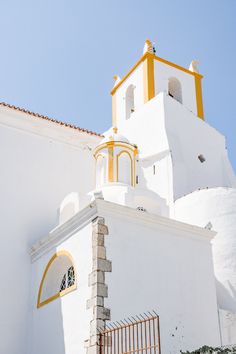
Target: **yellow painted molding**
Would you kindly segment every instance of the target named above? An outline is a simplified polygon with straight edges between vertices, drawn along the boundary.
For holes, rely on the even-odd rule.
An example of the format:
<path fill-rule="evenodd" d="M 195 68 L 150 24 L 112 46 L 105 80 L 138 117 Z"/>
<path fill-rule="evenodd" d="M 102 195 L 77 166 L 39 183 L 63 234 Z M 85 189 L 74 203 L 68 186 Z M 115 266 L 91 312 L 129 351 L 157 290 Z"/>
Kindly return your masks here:
<path fill-rule="evenodd" d="M 184 72 L 196 77 L 203 78 L 203 77 L 201 74 L 194 72 L 191 71 L 176 64 L 159 57 L 153 54 L 146 52 L 134 65 L 122 79 L 113 87 L 111 91 L 111 95 L 114 95 L 116 91 L 122 84 L 134 71 L 147 57 L 152 57 L 154 61 L 155 60 L 163 63 L 173 67 Z"/>
<path fill-rule="evenodd" d="M 118 83 L 117 85 L 112 88 L 111 92 L 112 96 L 121 85 L 130 75 L 139 65 L 139 64 L 143 62 L 149 53 L 145 53 L 136 63 L 128 72 Z"/>
<path fill-rule="evenodd" d="M 45 305 L 58 298 L 63 296 L 76 289 L 77 287 L 77 277 L 76 270 L 73 259 L 69 252 L 65 251 L 58 251 L 60 252 L 56 252 L 51 258 L 47 264 L 43 274 L 42 280 L 41 280 L 39 289 L 38 293 L 37 304 L 37 308 L 39 308 Z M 56 258 L 60 256 L 64 256 L 68 257 L 71 261 L 74 268 L 75 276 L 75 284 L 72 286 L 62 291 L 57 293 L 45 300 L 41 302 L 41 295 L 44 282 L 45 279 L 48 271 L 51 265 Z"/>
<path fill-rule="evenodd" d="M 149 53 L 147 53 L 147 55 L 144 61 L 143 62 L 143 78 L 144 98 L 144 103 L 148 102 L 151 99 L 155 96 L 155 92 L 154 73 L 154 62 L 153 55 Z"/>
<path fill-rule="evenodd" d="M 202 91 L 201 78 L 196 76 L 195 77 L 195 87 L 196 97 L 197 113 L 198 117 L 204 120 L 204 111 L 203 104 Z"/>
<path fill-rule="evenodd" d="M 109 182 L 113 182 L 114 180 L 114 150 L 113 146 L 109 146 L 108 144 L 108 180 Z"/>
<path fill-rule="evenodd" d="M 124 147 L 130 150 L 131 151 L 137 151 L 137 148 L 133 145 L 128 143 L 115 141 L 112 140 L 112 141 L 105 142 L 105 143 L 97 147 L 94 152 L 94 156 L 96 159 L 96 156 L 100 151 L 109 147 Z"/>
<path fill-rule="evenodd" d="M 99 157 L 105 158 L 105 156 L 101 154 L 97 154 L 99 155 L 94 155 L 94 156 L 97 161 Z"/>
<path fill-rule="evenodd" d="M 173 63 L 164 59 L 154 55 L 154 60 L 156 60 L 163 63 L 173 67 L 184 72 L 196 77 L 203 78 L 203 76 L 201 74 L 194 72 L 191 71 L 178 65 L 178 64 Z"/>

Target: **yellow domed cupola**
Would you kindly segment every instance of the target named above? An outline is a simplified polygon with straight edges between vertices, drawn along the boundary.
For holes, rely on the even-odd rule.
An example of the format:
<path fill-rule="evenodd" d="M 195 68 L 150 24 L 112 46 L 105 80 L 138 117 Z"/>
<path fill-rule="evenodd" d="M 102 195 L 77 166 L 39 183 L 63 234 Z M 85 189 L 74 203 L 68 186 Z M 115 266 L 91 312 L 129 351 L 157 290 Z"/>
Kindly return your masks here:
<path fill-rule="evenodd" d="M 130 143 L 128 139 L 124 136 L 119 133 L 118 134 L 118 130 L 115 126 L 112 131 L 108 131 L 105 137 L 95 149 L 94 154 L 96 161 L 96 186 L 97 188 L 109 183 L 120 183 L 132 186 L 134 187 L 136 183 L 136 161 L 137 149 L 136 145 Z"/>

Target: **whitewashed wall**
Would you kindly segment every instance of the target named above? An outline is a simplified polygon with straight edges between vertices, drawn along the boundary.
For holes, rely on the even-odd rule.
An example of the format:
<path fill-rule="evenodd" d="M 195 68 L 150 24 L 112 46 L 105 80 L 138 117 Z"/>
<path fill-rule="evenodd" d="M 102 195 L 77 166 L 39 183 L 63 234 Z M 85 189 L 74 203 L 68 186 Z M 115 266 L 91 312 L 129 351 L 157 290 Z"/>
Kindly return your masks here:
<path fill-rule="evenodd" d="M 173 177 L 174 199 L 175 199 L 192 192 L 200 188 L 224 186 L 225 187 L 232 187 L 236 181 L 228 159 L 224 136 L 204 121 L 198 118 L 178 102 L 167 95 L 164 95 L 165 119 L 166 132 L 168 137 L 169 147 L 172 153 Z M 198 158 L 199 155 L 203 155 L 206 161 L 201 163 Z"/>
<path fill-rule="evenodd" d="M 154 191 L 169 202 L 200 188 L 213 187 L 220 186 L 231 187 L 235 185 L 235 177 L 227 155 L 227 151 L 225 148 L 225 139 L 221 134 L 202 120 L 198 118 L 183 105 L 164 93 L 161 93 L 144 105 L 139 110 L 135 112 L 129 120 L 120 121 L 118 128 L 131 142 L 137 144 L 140 153 L 139 162 L 140 181 L 141 185 Z M 207 160 L 202 164 L 197 157 L 202 154 Z M 156 175 L 153 174 L 153 165 L 156 164 Z"/>
<path fill-rule="evenodd" d="M 162 353 L 177 353 L 181 350 L 193 349 L 205 344 L 214 345 L 220 345 L 214 277 L 210 239 L 208 234 L 190 227 L 186 227 L 180 224 L 173 224 L 170 220 L 150 215 L 120 206 L 110 205 L 104 216 L 109 229 L 109 236 L 106 240 L 107 255 L 112 261 L 112 273 L 106 276 L 109 297 L 105 305 L 111 308 L 111 321 L 119 320 L 154 308 L 160 315 Z"/>
<path fill-rule="evenodd" d="M 143 105 L 144 101 L 143 75 L 143 64 L 141 63 L 133 72 L 121 85 L 117 90 L 115 96 L 116 94 L 116 107 L 117 123 L 118 125 L 121 121 L 126 120 L 126 103 L 125 99 L 127 88 L 131 85 L 135 86 L 134 87 L 134 104 L 135 110 L 139 110 L 142 105 Z"/>
<path fill-rule="evenodd" d="M 169 147 L 166 133 L 164 117 L 164 108 L 162 94 L 161 94 L 142 106 L 140 109 L 133 113 L 130 119 L 120 121 L 118 125 L 118 130 L 122 133 L 129 139 L 131 143 L 137 144 L 139 152 L 137 167 L 138 171 L 140 187 L 149 189 L 157 193 L 162 197 L 167 199 L 167 201 L 172 200 L 172 170 Z M 155 176 L 153 176 L 153 165 L 155 162 L 157 172 Z"/>
<path fill-rule="evenodd" d="M 94 146 L 100 138 L 83 133 L 9 109 L 0 107 L 0 154 L 1 176 L 0 183 L 1 205 L 1 250 L 0 265 L 9 280 L 1 283 L 0 325 L 1 331 L 0 352 L 14 354 L 25 353 L 26 341 L 28 337 L 27 324 L 30 312 L 29 306 L 30 276 L 31 263 L 28 251 L 33 242 L 47 234 L 58 222 L 57 210 L 63 198 L 70 192 L 77 191 L 83 193 L 90 191 L 94 186 L 94 169 L 92 153 L 86 146 Z"/>
<path fill-rule="evenodd" d="M 30 323 L 30 332 L 28 337 L 29 343 L 29 349 L 28 354 L 49 354 L 53 353 L 62 354 L 80 354 L 87 353 L 83 342 L 89 338 L 90 321 L 92 320 L 92 310 L 86 310 L 86 301 L 91 297 L 91 288 L 88 287 L 88 276 L 92 269 L 92 234 L 91 223 L 84 228 L 60 244 L 59 246 L 55 247 L 38 259 L 32 264 L 31 287 L 31 307 L 32 317 Z M 40 284 L 44 270 L 48 262 L 54 254 L 59 251 L 66 251 L 70 253 L 74 261 L 77 278 L 77 289 L 37 309 L 37 298 Z"/>

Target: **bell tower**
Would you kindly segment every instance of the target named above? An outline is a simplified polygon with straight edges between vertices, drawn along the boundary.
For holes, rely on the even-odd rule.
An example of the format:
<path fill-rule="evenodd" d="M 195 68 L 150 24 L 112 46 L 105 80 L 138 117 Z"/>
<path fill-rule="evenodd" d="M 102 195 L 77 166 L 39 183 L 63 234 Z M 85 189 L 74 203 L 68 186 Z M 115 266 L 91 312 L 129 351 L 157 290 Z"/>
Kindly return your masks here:
<path fill-rule="evenodd" d="M 115 85 L 111 91 L 112 99 L 112 108 L 113 126 L 119 126 L 120 121 L 129 120 L 133 113 L 141 108 L 145 104 L 160 93 L 165 92 L 182 104 L 199 118 L 204 119 L 201 81 L 203 76 L 199 74 L 197 67 L 197 61 L 192 61 L 188 70 L 178 65 L 159 57 L 155 54 L 155 50 L 150 40 L 146 40 L 141 58 L 136 63 L 121 80 L 116 74 L 115 79 Z"/>
<path fill-rule="evenodd" d="M 199 72 L 197 66 L 198 62 L 193 60 L 188 69 L 157 56 L 151 41 L 146 39 L 142 56 L 123 78 L 115 77 L 115 84 L 111 91 L 112 99 L 112 125 L 116 127 L 131 141 L 137 145 L 139 150 L 138 163 L 139 167 L 136 173 L 136 179 L 139 183 L 139 187 L 151 190 L 166 200 L 169 205 L 177 199 L 198 189 L 222 186 L 231 186 L 234 182 L 233 172 L 228 160 L 224 137 L 217 131 L 204 121 L 204 114 L 202 94 L 202 76 Z"/>

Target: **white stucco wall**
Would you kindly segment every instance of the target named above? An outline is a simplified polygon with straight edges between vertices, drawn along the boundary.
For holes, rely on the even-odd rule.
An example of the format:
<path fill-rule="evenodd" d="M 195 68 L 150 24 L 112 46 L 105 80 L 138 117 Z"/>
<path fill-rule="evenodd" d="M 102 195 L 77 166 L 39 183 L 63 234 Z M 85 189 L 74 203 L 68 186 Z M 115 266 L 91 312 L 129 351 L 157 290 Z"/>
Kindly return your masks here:
<path fill-rule="evenodd" d="M 62 354 L 81 354 L 86 352 L 83 342 L 89 338 L 89 324 L 92 319 L 92 310 L 86 310 L 86 301 L 91 297 L 91 290 L 88 286 L 88 276 L 92 269 L 92 231 L 91 224 L 89 224 L 62 243 L 34 261 L 32 265 L 31 286 L 31 299 L 30 303 L 31 319 L 29 328 L 30 332 L 28 336 L 29 344 L 28 354 L 49 354 L 53 353 Z M 77 275 L 77 289 L 76 289 L 62 297 L 58 298 L 39 308 L 36 307 L 39 287 L 45 267 L 53 255 L 59 251 L 66 251 L 70 253 L 74 261 L 75 268 Z"/>
<path fill-rule="evenodd" d="M 172 156 L 174 200 L 200 188 L 224 186 L 225 187 L 233 187 L 235 179 L 232 168 L 228 160 L 227 151 L 225 147 L 225 137 L 204 121 L 198 118 L 178 102 L 167 95 L 164 95 L 165 127 Z M 206 161 L 201 163 L 197 157 L 202 154 Z"/>
<path fill-rule="evenodd" d="M 173 224 L 170 220 L 150 215 L 127 208 L 109 204 L 104 213 L 105 221 L 109 229 L 109 235 L 106 240 L 107 256 L 112 262 L 112 273 L 105 276 L 108 287 L 108 298 L 105 305 L 111 308 L 111 322 L 154 309 L 160 314 L 161 341 L 162 353 L 177 353 L 181 350 L 193 349 L 205 344 L 214 345 L 220 345 L 213 267 L 209 234 L 189 228 L 185 229 L 181 224 Z"/>
<path fill-rule="evenodd" d="M 139 153 L 137 167 L 140 187 L 149 189 L 157 193 L 162 197 L 167 199 L 167 201 L 172 200 L 172 172 L 171 159 L 165 126 L 164 114 L 163 95 L 161 94 L 156 97 L 144 105 L 138 110 L 134 112 L 129 120 L 121 120 L 118 125 L 118 130 L 128 138 L 131 143 L 137 144 Z M 153 164 L 156 164 L 156 176 L 153 175 Z"/>
<path fill-rule="evenodd" d="M 1 316 L 0 321 L 1 334 L 0 349 L 1 353 L 17 354 L 25 352 L 26 341 L 28 337 L 27 324 L 29 313 L 30 270 L 31 266 L 28 251 L 31 244 L 39 238 L 48 233 L 58 222 L 57 210 L 62 200 L 69 192 L 76 191 L 84 193 L 94 188 L 94 176 L 92 152 L 86 146 L 94 147 L 101 138 L 68 128 L 6 108 L 0 107 L 0 136 L 1 146 L 0 163 L 2 167 L 0 184 L 1 204 L 1 252 L 0 263 L 1 269 L 6 269 L 14 281 L 2 282 L 0 288 L 2 296 L 0 307 Z"/>
<path fill-rule="evenodd" d="M 235 185 L 235 177 L 227 155 L 227 151 L 225 148 L 225 139 L 218 131 L 199 118 L 183 105 L 164 93 L 161 93 L 144 105 L 139 110 L 135 112 L 129 120 L 120 121 L 118 128 L 131 142 L 137 144 L 140 153 L 138 165 L 140 183 L 141 185 L 154 191 L 164 198 L 170 203 L 180 197 L 200 188 L 224 186 L 225 187 L 231 187 Z M 202 154 L 205 158 L 205 162 L 201 163 L 197 157 Z M 153 165 L 156 164 L 156 175 L 153 174 Z"/>
<path fill-rule="evenodd" d="M 115 94 L 116 98 L 116 109 L 117 123 L 118 125 L 121 121 L 126 120 L 126 102 L 125 98 L 127 89 L 130 85 L 134 85 L 134 105 L 135 111 L 140 109 L 144 102 L 144 98 L 143 77 L 143 63 L 141 63 L 130 75 L 121 85 L 117 90 Z M 134 114 L 132 113 L 131 117 Z"/>
<path fill-rule="evenodd" d="M 216 278 L 216 282 L 218 302 L 220 308 L 226 310 L 236 313 L 236 227 L 236 189 L 230 188 L 223 188 L 214 188 L 197 191 L 176 201 L 174 207 L 173 217 L 179 220 L 204 227 L 210 222 L 214 230 L 218 232 L 213 242 L 213 252 L 214 266 Z"/>

